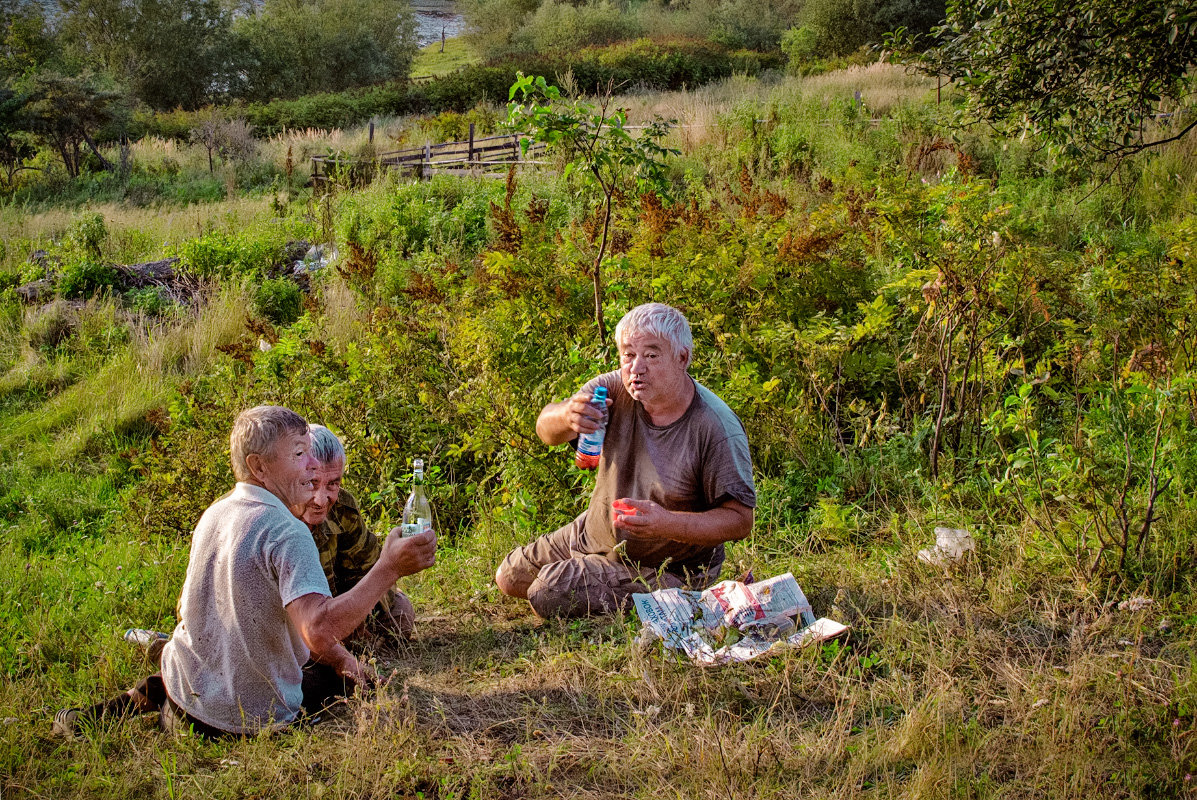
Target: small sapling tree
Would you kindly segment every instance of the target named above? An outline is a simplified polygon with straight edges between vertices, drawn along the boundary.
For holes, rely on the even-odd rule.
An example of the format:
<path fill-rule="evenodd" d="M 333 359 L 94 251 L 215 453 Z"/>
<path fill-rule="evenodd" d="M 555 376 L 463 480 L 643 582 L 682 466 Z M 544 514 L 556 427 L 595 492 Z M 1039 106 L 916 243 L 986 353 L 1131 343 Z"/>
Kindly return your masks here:
<path fill-rule="evenodd" d="M 669 129 L 669 123 L 658 117 L 634 136 L 628 127 L 626 109 L 613 107 L 614 85 L 610 82 L 593 104 L 581 98 L 564 99 L 557 87 L 549 84 L 543 76 L 525 76 L 521 71 L 510 89 L 507 126 L 528 136 L 520 141 L 524 155 L 533 141 L 559 150 L 566 160 L 565 177 L 578 175 L 585 190 L 592 193 L 602 218 L 601 233 L 591 272 L 594 289 L 595 319 L 602 343 L 607 343 L 603 308 L 603 280 L 602 265 L 608 244 L 614 199 L 620 188 L 633 184 L 639 193 L 664 194 L 666 186 L 665 157 L 679 152 L 660 144 Z"/>

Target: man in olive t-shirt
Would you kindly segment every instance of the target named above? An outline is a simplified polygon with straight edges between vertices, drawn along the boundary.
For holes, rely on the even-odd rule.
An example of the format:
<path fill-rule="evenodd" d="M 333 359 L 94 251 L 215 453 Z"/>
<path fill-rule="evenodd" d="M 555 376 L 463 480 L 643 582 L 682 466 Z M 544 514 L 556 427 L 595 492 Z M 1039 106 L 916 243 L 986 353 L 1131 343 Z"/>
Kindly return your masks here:
<path fill-rule="evenodd" d="M 528 600 L 538 615 L 571 617 L 626 609 L 633 593 L 686 585 L 702 589 L 716 580 L 724 558 L 724 542 L 745 538 L 751 530 L 755 500 L 751 461 L 744 426 L 724 402 L 687 374 L 693 346 L 689 326 L 681 312 L 668 306 L 651 302 L 631 310 L 616 327 L 621 369 L 595 377 L 570 398 L 544 407 L 537 421 L 537 434 L 548 444 L 575 442 L 579 434 L 597 430 L 603 416 L 590 401 L 597 386 L 608 388 L 607 432 L 588 509 L 566 526 L 508 554 L 496 573 L 496 582 L 503 593 Z M 625 510 L 617 512 L 612 504 L 618 500 Z"/>

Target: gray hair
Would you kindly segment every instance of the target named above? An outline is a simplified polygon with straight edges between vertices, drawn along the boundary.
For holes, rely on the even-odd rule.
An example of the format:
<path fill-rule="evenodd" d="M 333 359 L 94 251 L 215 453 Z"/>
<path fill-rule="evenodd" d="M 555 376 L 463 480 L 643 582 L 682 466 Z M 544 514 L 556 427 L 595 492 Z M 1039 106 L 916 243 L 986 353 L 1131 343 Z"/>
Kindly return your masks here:
<path fill-rule="evenodd" d="M 342 442 L 331 430 L 321 424 L 311 424 L 309 428 L 312 441 L 311 453 L 323 467 L 339 460 L 343 465 L 346 460 L 346 453 Z"/>
<path fill-rule="evenodd" d="M 282 406 L 261 405 L 241 412 L 235 419 L 230 436 L 230 456 L 235 479 L 240 482 L 247 481 L 253 476 L 246 462 L 250 454 L 265 454 L 271 450 L 279 439 L 288 434 L 308 431 L 308 425 L 305 419 L 293 411 Z"/>
<path fill-rule="evenodd" d="M 654 302 L 640 305 L 627 312 L 615 327 L 615 339 L 617 346 L 622 344 L 626 335 L 637 333 L 657 336 L 670 342 L 674 357 L 686 352 L 688 365 L 693 353 L 693 340 L 690 326 L 684 315 L 674 307 Z"/>

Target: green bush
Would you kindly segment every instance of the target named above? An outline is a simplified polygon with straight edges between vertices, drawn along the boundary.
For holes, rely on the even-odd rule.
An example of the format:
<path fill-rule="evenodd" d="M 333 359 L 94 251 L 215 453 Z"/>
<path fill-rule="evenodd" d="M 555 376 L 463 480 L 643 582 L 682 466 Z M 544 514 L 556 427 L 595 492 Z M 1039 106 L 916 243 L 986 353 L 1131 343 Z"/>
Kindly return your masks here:
<path fill-rule="evenodd" d="M 119 276 L 116 270 L 109 265 L 90 259 L 76 260 L 65 265 L 58 279 L 57 288 L 60 294 L 68 298 L 88 298 L 103 290 L 115 288 L 119 282 Z"/>
<path fill-rule="evenodd" d="M 73 219 L 67 231 L 66 237 L 69 248 L 81 256 L 93 260 L 100 260 L 102 246 L 107 239 L 108 233 L 104 218 L 101 214 L 94 212 L 88 212 L 80 215 Z"/>
<path fill-rule="evenodd" d="M 464 113 L 453 111 L 446 111 L 423 123 L 436 142 L 466 141 L 469 136 L 470 125 L 474 124 L 476 138 L 492 135 L 498 126 L 498 115 L 490 106 L 480 105 Z"/>
<path fill-rule="evenodd" d="M 197 239 L 187 241 L 179 249 L 180 269 L 199 277 L 229 277 L 235 275 L 260 276 L 282 259 L 282 243 L 246 233 L 239 235 L 212 233 Z"/>
<path fill-rule="evenodd" d="M 285 278 L 266 279 L 256 289 L 254 297 L 254 309 L 257 314 L 280 326 L 289 326 L 299 319 L 302 306 L 300 288 L 293 282 Z"/>
<path fill-rule="evenodd" d="M 619 8 L 606 0 L 592 0 L 587 3 L 576 5 L 560 0 L 546 0 L 530 17 L 525 26 L 515 37 L 514 44 L 519 51 L 538 53 L 578 51 L 583 48 L 607 45 L 639 36 L 642 32 L 632 16 L 622 13 Z"/>
<path fill-rule="evenodd" d="M 247 50 L 247 79 L 241 95 L 257 98 L 294 97 L 320 89 L 340 90 L 406 78 L 416 49 L 415 21 L 410 7 L 405 4 L 378 3 L 373 0 L 319 0 L 319 2 L 267 3 L 259 12 L 240 16 L 236 24 L 242 47 Z"/>
<path fill-rule="evenodd" d="M 802 4 L 794 0 L 726 0 L 713 9 L 708 36 L 712 42 L 733 48 L 745 48 L 756 51 L 769 52 L 777 50 L 784 32 L 792 25 Z"/>
<path fill-rule="evenodd" d="M 910 34 L 926 34 L 946 17 L 944 0 L 809 0 L 803 6 L 796 19 L 798 26 L 808 28 L 817 35 L 816 54 L 821 57 L 843 56 L 867 45 L 880 43 L 884 34 L 903 28 Z"/>
<path fill-rule="evenodd" d="M 797 27 L 791 28 L 783 34 L 780 45 L 788 60 L 788 70 L 793 74 L 801 74 L 803 67 L 818 56 L 819 33 L 808 25 Z"/>
<path fill-rule="evenodd" d="M 141 289 L 133 290 L 126 295 L 126 301 L 130 307 L 149 316 L 160 316 L 174 304 L 168 294 L 161 287 L 146 287 Z"/>

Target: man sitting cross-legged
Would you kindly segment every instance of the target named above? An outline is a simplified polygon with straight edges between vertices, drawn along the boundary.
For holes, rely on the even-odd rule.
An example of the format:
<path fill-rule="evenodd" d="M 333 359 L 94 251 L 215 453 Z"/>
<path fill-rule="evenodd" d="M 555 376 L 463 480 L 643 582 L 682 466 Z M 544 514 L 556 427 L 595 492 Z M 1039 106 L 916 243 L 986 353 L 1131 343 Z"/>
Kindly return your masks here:
<path fill-rule="evenodd" d="M 548 445 L 576 442 L 580 434 L 596 431 L 604 415 L 591 401 L 597 386 L 608 389 L 606 436 L 588 509 L 569 524 L 509 553 L 496 572 L 496 583 L 504 594 L 528 600 L 537 615 L 571 617 L 626 609 L 633 593 L 668 587 L 704 588 L 716 580 L 725 556 L 723 543 L 743 538 L 751 532 L 755 499 L 752 469 L 746 433 L 740 420 L 722 400 L 687 374 L 694 346 L 688 321 L 677 309 L 653 302 L 629 310 L 614 330 L 620 358 L 620 370 L 593 377 L 571 398 L 545 406 L 536 423 L 536 433 Z"/>
<path fill-rule="evenodd" d="M 190 729 L 207 736 L 249 735 L 292 723 L 304 708 L 318 708 L 329 697 L 327 681 L 313 686 L 304 667 L 309 657 L 335 670 L 344 692 L 374 679 L 371 671 L 340 643 L 356 629 L 399 577 L 421 571 L 435 563 L 435 533 L 403 538 L 395 530 L 383 543 L 378 561 L 350 590 L 332 598 L 312 535 L 298 517 L 311 499 L 317 461 L 311 454 L 310 428 L 300 415 L 278 406 L 259 406 L 238 415 L 229 441 L 236 489 L 207 508 L 195 530 L 179 607 L 180 620 L 162 654 L 161 670 L 120 696 L 84 709 L 63 709 L 54 716 L 54 732 L 74 736 L 80 722 L 105 716 L 159 711 L 164 730 Z"/>

